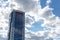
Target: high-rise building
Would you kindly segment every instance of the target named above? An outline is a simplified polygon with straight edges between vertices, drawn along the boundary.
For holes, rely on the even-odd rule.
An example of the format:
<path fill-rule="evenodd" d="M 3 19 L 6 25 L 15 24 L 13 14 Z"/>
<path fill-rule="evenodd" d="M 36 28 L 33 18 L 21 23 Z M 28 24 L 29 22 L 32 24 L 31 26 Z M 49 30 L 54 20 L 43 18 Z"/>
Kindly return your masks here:
<path fill-rule="evenodd" d="M 25 38 L 24 33 L 25 35 L 25 13 L 21 11 L 17 10 L 13 10 L 10 16 L 11 16 L 10 20 L 10 24 L 9 33 L 8 37 L 9 35 L 8 40 L 24 40 Z"/>

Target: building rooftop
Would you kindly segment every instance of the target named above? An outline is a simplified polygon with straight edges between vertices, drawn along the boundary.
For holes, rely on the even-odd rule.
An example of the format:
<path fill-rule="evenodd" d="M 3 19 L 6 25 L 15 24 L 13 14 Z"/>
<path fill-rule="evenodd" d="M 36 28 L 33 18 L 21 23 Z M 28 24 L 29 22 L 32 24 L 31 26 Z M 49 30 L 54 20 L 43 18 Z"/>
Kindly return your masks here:
<path fill-rule="evenodd" d="M 20 13 L 25 13 L 25 12 L 18 10 L 13 10 L 13 12 Z"/>

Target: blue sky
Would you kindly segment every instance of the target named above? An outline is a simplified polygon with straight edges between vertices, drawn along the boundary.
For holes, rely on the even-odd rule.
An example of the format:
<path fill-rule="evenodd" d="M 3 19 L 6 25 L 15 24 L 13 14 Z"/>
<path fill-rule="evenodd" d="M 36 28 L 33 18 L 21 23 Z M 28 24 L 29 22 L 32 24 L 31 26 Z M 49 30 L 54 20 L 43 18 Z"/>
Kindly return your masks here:
<path fill-rule="evenodd" d="M 41 25 L 43 22 L 43 20 L 39 20 L 39 21 L 34 23 L 31 28 L 28 28 L 28 29 L 33 31 L 34 32 L 40 31 L 44 30 L 43 26 L 42 28 Z"/>
<path fill-rule="evenodd" d="M 58 28 L 60 28 L 60 25 L 57 24 L 60 23 L 60 19 L 59 18 L 60 18 L 60 5 L 59 4 L 60 4 L 60 0 L 51 0 L 51 3 L 49 4 L 49 7 L 46 6 L 46 2 L 47 0 L 39 0 L 40 4 L 37 3 L 37 1 L 35 0 L 32 1 L 32 0 L 27 0 L 25 1 L 25 0 L 19 0 L 17 1 L 17 0 L 15 0 L 15 2 L 13 4 L 10 5 L 14 5 L 15 8 L 22 7 L 18 9 L 22 9 L 24 11 L 25 10 L 26 12 L 25 13 L 27 13 L 28 17 L 29 18 L 27 24 L 29 24 L 31 27 L 26 27 L 27 30 L 29 31 L 29 32 L 25 32 L 29 34 L 28 36 L 32 37 L 30 40 L 32 40 L 32 38 L 35 39 L 35 38 L 40 38 L 38 37 L 39 36 L 39 34 L 38 35 L 33 35 L 33 37 L 32 37 L 33 32 L 35 32 L 37 34 L 38 33 L 38 31 L 43 31 L 43 32 L 41 32 L 41 34 L 40 35 L 44 32 L 44 29 L 46 29 L 46 30 L 50 30 L 49 33 L 51 30 L 53 31 L 57 30 L 57 32 L 56 32 L 58 35 L 59 31 Z M 1 18 L 3 21 L 2 23 L 5 23 L 6 19 L 4 20 L 2 19 L 4 17 L 5 18 L 5 16 L 7 16 L 7 14 L 5 12 L 7 12 L 10 9 L 8 7 L 9 2 L 7 2 L 6 4 L 3 5 L 5 7 L 5 10 L 3 9 L 2 10 L 4 10 L 4 12 L 1 14 L 0 15 L 2 15 L 2 17 Z M 54 30 L 52 30 L 53 29 L 53 26 L 56 26 L 57 29 Z M 40 9 L 39 11 L 39 13 L 37 14 L 36 8 L 38 10 L 38 8 Z M 51 11 L 54 12 L 52 14 L 48 14 L 51 13 Z M 52 11 L 51 8 L 55 9 Z M 42 17 L 43 19 L 40 19 L 40 17 Z M 51 34 L 51 35 L 55 36 L 54 34 Z M 15 2 L 18 3 L 15 5 Z M 41 9 L 39 8 L 41 6 L 42 8 Z M 6 6 L 8 10 L 6 10 Z M 52 29 L 49 28 L 48 27 L 51 27 Z M 47 33 L 44 34 L 49 35 Z M 6 2 L 7 0 L 4 0 Z M 11 3 L 11 0 L 10 0 L 10 3 Z M 17 5 L 17 4 L 20 4 L 20 5 Z M 3 25 L 0 25 L 0 26 L 3 26 Z M 32 32 L 30 32 L 30 29 Z M 56 40 L 59 40 L 59 39 L 56 39 Z M 47 15 L 46 13 L 48 13 Z M 35 15 L 36 13 L 37 15 Z M 58 18 L 56 18 L 58 16 Z M 37 20 L 36 22 L 35 20 Z M 33 24 L 32 22 L 34 22 Z M 6 26 L 6 24 L 4 26 Z M 43 26 L 41 26 L 43 24 Z M 58 37 L 60 37 L 60 35 Z M 44 38 L 43 36 L 42 38 Z M 55 15 L 55 16 L 52 16 Z M 7 20 L 8 20 L 8 17 Z M 2 6 L 0 5 L 2 7 Z M 33 5 L 35 5 L 33 6 Z M 52 14 L 54 14 L 52 15 Z M 41 15 L 43 15 L 41 16 Z M 31 21 L 33 21 L 31 22 Z M 57 21 L 55 22 L 55 21 Z M 52 24 L 54 24 L 52 25 Z M 46 27 L 46 26 L 48 26 Z M 8 28 L 6 27 L 6 28 Z M 59 27 L 57 28 L 57 27 Z M 30 34 L 30 33 L 32 33 Z M 54 38 L 52 37 L 52 38 Z M 41 40 L 39 39 L 39 40 Z M 17 5 L 17 6 L 16 5 Z M 29 5 L 29 6 L 28 5 Z M 36 6 L 37 5 L 37 6 Z M 15 6 L 16 6 L 16 7 Z M 11 10 L 10 10 L 11 11 Z M 39 13 L 40 13 L 40 14 Z M 9 15 L 9 14 L 8 14 Z M 39 15 L 38 14 L 39 14 Z M 39 19 L 38 18 L 39 18 Z M 29 21 L 30 21 L 30 22 Z M 9 24 L 9 23 L 8 23 Z M 32 24 L 31 23 L 32 23 Z M 56 25 L 57 25 L 57 26 Z M 45 35 L 44 35 L 45 36 Z M 28 40 L 28 39 L 27 39 Z"/>
<path fill-rule="evenodd" d="M 49 4 L 50 8 L 53 8 L 54 9 L 53 12 L 55 15 L 60 17 L 60 5 L 59 4 L 60 4 L 60 0 L 51 0 L 51 3 Z M 28 28 L 29 30 L 35 31 L 35 32 L 40 30 L 43 30 L 44 28 L 40 26 L 44 22 L 40 20 L 38 22 L 35 22 L 32 26 L 34 27 Z M 43 9 L 46 6 L 46 0 L 40 0 L 40 3 Z M 37 27 L 37 28 L 36 28 Z M 35 28 L 36 28 L 36 29 Z"/>
<path fill-rule="evenodd" d="M 43 9 L 46 5 L 46 0 L 39 0 L 42 2 L 40 3 L 42 7 Z"/>
<path fill-rule="evenodd" d="M 49 7 L 55 9 L 52 11 L 54 15 L 60 17 L 60 7 L 59 3 L 60 5 L 60 0 L 51 0 L 51 4 L 50 2 Z M 40 25 L 44 22 L 42 20 L 38 20 L 40 21 L 35 22 L 32 26 L 31 28 L 26 28 L 34 32 L 41 31 L 45 30 L 44 29 L 44 27 L 43 27 Z M 46 0 L 40 0 L 40 3 L 43 9 L 46 5 Z M 60 40 L 60 39 L 57 38 L 56 40 Z M 47 30 L 50 30 L 46 28 L 45 28 Z"/>
<path fill-rule="evenodd" d="M 60 5 L 60 0 L 52 0 L 52 4 L 51 2 L 50 7 L 54 8 L 53 12 L 54 12 L 55 15 L 60 17 L 60 7 L 59 3 Z"/>
<path fill-rule="evenodd" d="M 60 7 L 59 3 L 60 5 L 60 0 L 51 0 L 51 2 L 49 6 L 54 9 L 53 11 L 55 15 L 60 17 Z M 46 5 L 46 0 L 40 0 L 41 2 L 42 7 L 43 9 Z"/>

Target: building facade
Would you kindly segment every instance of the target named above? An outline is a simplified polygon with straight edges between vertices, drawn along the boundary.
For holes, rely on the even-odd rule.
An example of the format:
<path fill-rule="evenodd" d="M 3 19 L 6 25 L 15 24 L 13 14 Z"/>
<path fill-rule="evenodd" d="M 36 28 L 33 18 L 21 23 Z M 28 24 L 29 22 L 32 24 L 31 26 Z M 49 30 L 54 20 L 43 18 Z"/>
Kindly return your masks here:
<path fill-rule="evenodd" d="M 13 10 L 10 16 L 11 16 L 10 20 L 10 24 L 9 33 L 8 37 L 9 35 L 8 40 L 24 40 L 25 38 L 24 33 L 25 35 L 25 13 L 21 11 L 17 10 Z"/>

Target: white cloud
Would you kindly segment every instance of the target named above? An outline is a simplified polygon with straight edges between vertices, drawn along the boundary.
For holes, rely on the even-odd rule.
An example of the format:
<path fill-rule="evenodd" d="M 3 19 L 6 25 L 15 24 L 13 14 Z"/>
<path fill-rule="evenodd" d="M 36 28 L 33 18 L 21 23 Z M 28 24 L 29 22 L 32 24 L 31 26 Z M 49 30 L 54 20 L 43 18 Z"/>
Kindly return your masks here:
<path fill-rule="evenodd" d="M 51 35 L 50 31 L 45 30 L 47 31 L 43 31 L 33 32 L 27 29 L 25 31 L 25 40 L 38 40 L 36 39 L 41 40 L 45 40 L 49 39 L 47 40 L 53 39 L 53 35 L 55 36 L 55 34 L 52 34 Z"/>
<path fill-rule="evenodd" d="M 47 0 L 46 3 L 46 5 L 49 5 L 51 2 L 51 0 Z"/>
<path fill-rule="evenodd" d="M 38 4 L 37 1 L 33 0 L 14 0 L 11 2 L 15 2 L 19 5 L 17 6 L 20 6 L 19 10 L 22 10 L 26 12 L 26 11 L 30 11 L 36 9 L 38 5 L 36 4 Z"/>
<path fill-rule="evenodd" d="M 41 5 L 39 4 L 39 0 L 36 1 L 36 0 L 13 0 L 12 3 L 11 0 L 8 1 L 10 3 L 10 7 L 8 7 L 5 9 L 4 8 L 0 9 L 1 10 L 0 13 L 2 13 L 0 15 L 2 15 L 0 17 L 1 20 L 0 20 L 1 22 L 0 22 L 0 28 L 1 26 L 5 27 L 8 26 L 8 24 L 9 22 L 8 22 L 9 16 L 10 14 L 7 13 L 11 12 L 11 6 L 13 9 L 18 9 L 19 10 L 25 11 L 26 14 L 25 16 L 26 16 L 26 20 L 27 22 L 26 22 L 26 25 L 28 28 L 29 26 L 32 27 L 31 25 L 34 23 L 40 20 L 40 19 L 43 19 L 44 21 L 41 26 L 52 29 L 50 31 L 47 30 L 47 31 L 46 30 L 45 31 L 33 32 L 29 30 L 26 28 L 26 30 L 25 30 L 25 40 L 37 40 L 38 39 L 38 40 L 47 40 L 48 39 L 49 40 L 49 39 L 52 39 L 55 38 L 57 36 L 57 34 L 60 34 L 60 31 L 59 31 L 60 30 L 60 18 L 59 17 L 56 17 L 56 15 L 53 14 L 52 10 L 53 11 L 53 8 L 50 8 L 49 5 L 51 3 L 51 0 L 48 0 L 46 1 L 47 6 L 44 7 L 44 8 L 41 8 Z M 3 6 L 5 6 L 5 4 Z M 2 10 L 3 12 L 1 12 Z M 15 1 L 13 2 L 13 1 Z M 11 4 L 13 4 L 11 5 Z M 30 15 L 28 16 L 28 15 Z M 0 32 L 2 32 L 0 31 Z M 6 35 L 4 34 L 6 36 Z M 4 11 L 3 10 L 4 10 Z M 7 11 L 8 11 L 8 12 Z M 8 16 L 8 17 L 7 16 Z M 2 24 L 2 25 L 1 25 Z M 3 25 L 4 24 L 4 25 Z M 4 37 L 4 36 L 3 36 Z M 28 37 L 27 37 L 28 36 Z"/>
<path fill-rule="evenodd" d="M 26 15 L 25 21 L 26 19 L 25 24 L 26 27 L 31 27 L 31 26 L 34 22 L 33 18 Z"/>
<path fill-rule="evenodd" d="M 28 20 L 28 22 L 26 23 L 28 28 L 30 26 L 30 27 L 33 27 L 31 26 L 32 24 L 40 20 L 40 19 L 43 19 L 44 20 L 44 23 L 41 26 L 46 27 L 46 28 L 50 28 L 52 31 L 55 32 L 56 34 L 53 35 L 53 33 L 51 33 L 51 31 L 50 32 L 47 32 L 47 36 L 54 38 L 52 36 L 55 36 L 56 37 L 55 35 L 57 35 L 59 32 L 56 31 L 60 31 L 58 29 L 60 25 L 60 21 L 57 21 L 60 20 L 59 16 L 58 18 L 53 14 L 53 8 L 50 8 L 49 5 L 51 3 L 51 0 L 48 0 L 46 1 L 46 6 L 44 8 L 41 8 L 41 5 L 39 4 L 39 0 L 38 1 L 35 1 L 35 0 L 19 0 L 17 1 L 17 0 L 15 0 L 16 3 L 19 4 L 17 5 L 19 10 L 25 11 L 26 14 L 26 22 Z M 35 33 L 31 32 L 30 31 L 26 33 L 26 36 L 27 37 L 26 40 L 36 40 L 38 38 L 38 40 L 40 40 L 40 37 L 38 37 L 37 35 L 35 35 Z M 46 33 L 45 31 L 44 33 L 41 33 L 41 35 L 44 35 L 44 33 Z M 43 40 L 46 40 L 44 39 L 44 36 L 43 37 L 41 36 L 43 38 Z M 27 36 L 29 35 L 29 38 Z M 29 16 L 27 16 L 28 14 Z M 40 32 L 38 34 L 40 34 Z M 32 18 L 32 17 L 34 17 Z M 18 5 L 19 5 L 19 6 Z M 16 7 L 15 8 L 16 8 Z M 19 7 L 20 7 L 20 8 Z M 33 35 L 33 36 L 32 35 Z M 36 39 L 35 39 L 36 38 Z"/>
<path fill-rule="evenodd" d="M 0 40 L 7 40 L 8 33 L 9 21 L 9 17 L 11 10 L 11 8 L 8 1 L 0 0 L 0 29 L 1 27 L 0 32 Z"/>

